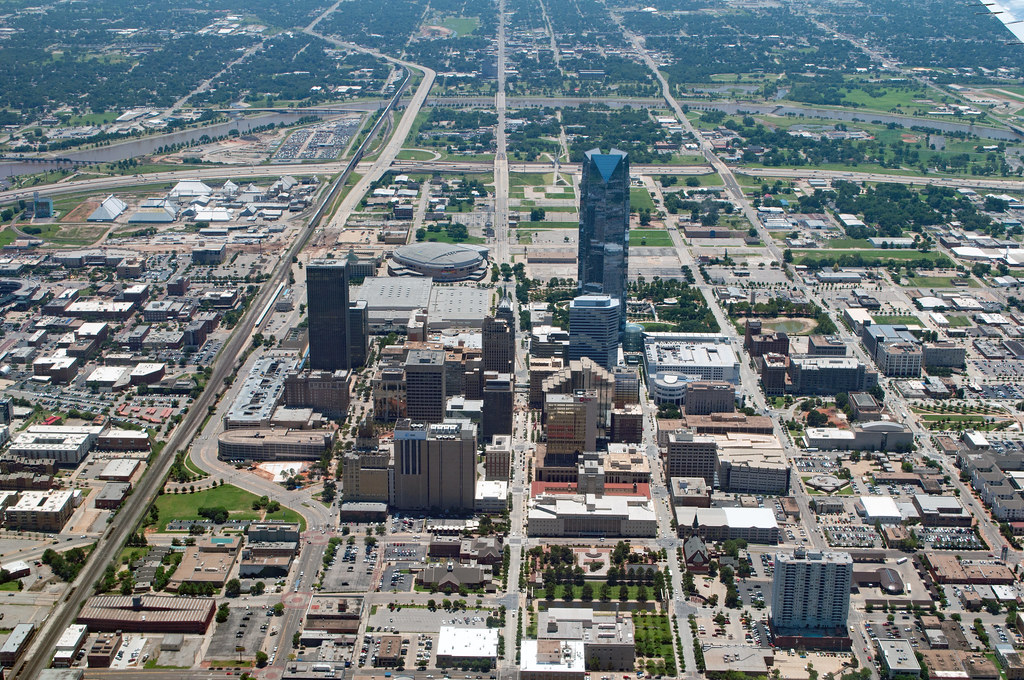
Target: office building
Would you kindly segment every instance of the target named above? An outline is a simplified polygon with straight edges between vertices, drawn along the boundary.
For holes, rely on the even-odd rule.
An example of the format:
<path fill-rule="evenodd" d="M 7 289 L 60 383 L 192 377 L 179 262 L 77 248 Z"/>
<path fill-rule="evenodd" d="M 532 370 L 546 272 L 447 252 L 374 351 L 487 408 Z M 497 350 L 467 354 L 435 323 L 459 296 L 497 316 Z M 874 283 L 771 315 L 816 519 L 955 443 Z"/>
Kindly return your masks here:
<path fill-rule="evenodd" d="M 811 552 L 799 547 L 794 553 L 780 553 L 776 554 L 772 596 L 771 621 L 773 629 L 790 632 L 799 631 L 835 632 L 845 629 L 849 612 L 853 562 L 849 552 Z"/>
<path fill-rule="evenodd" d="M 513 426 L 514 388 L 512 375 L 507 373 L 488 372 L 484 374 L 485 383 L 483 391 L 483 412 L 481 420 L 481 435 L 486 442 L 496 435 L 511 435 Z"/>
<path fill-rule="evenodd" d="M 22 493 L 17 503 L 7 508 L 5 512 L 5 524 L 8 529 L 50 532 L 60 532 L 74 512 L 76 496 L 80 496 L 80 491 L 60 490 L 28 491 Z"/>
<path fill-rule="evenodd" d="M 22 654 L 27 648 L 36 631 L 35 625 L 31 623 L 20 623 L 15 626 L 2 646 L 0 646 L 0 666 L 9 667 L 13 667 Z"/>
<path fill-rule="evenodd" d="M 728 337 L 717 334 L 662 333 L 646 333 L 644 341 L 644 358 L 648 386 L 652 398 L 659 403 L 684 404 L 688 384 L 697 381 L 723 381 L 738 384 L 740 376 L 740 364 Z"/>
<path fill-rule="evenodd" d="M 767 353 L 789 355 L 790 340 L 785 332 L 771 331 L 763 332 L 761 320 L 747 320 L 745 325 L 744 342 L 744 348 L 751 357 L 760 357 Z"/>
<path fill-rule="evenodd" d="M 626 285 L 628 270 L 629 218 L 629 198 L 630 192 L 629 161 L 626 153 L 613 149 L 607 154 L 602 154 L 598 148 L 585 152 L 580 190 L 578 274 L 577 278 L 580 291 L 585 294 L 596 293 L 610 296 L 619 303 L 618 311 L 620 316 L 617 330 L 624 329 L 626 317 Z"/>
<path fill-rule="evenodd" d="M 369 352 L 370 334 L 369 327 L 368 306 L 365 300 L 354 300 L 349 302 L 348 313 L 348 321 L 350 368 L 358 368 L 365 365 Z"/>
<path fill-rule="evenodd" d="M 814 335 L 809 337 L 807 354 L 810 356 L 826 356 L 843 357 L 847 355 L 847 348 L 846 343 L 838 336 Z"/>
<path fill-rule="evenodd" d="M 625 366 L 617 366 L 611 371 L 614 382 L 614 389 L 613 404 L 615 408 L 622 408 L 628 405 L 634 405 L 639 404 L 639 397 L 640 379 L 636 368 Z"/>
<path fill-rule="evenodd" d="M 298 408 L 310 408 L 332 418 L 343 418 L 348 410 L 351 385 L 351 373 L 345 370 L 330 371 L 312 370 L 292 370 L 286 374 L 284 382 L 284 404 L 289 407 Z"/>
<path fill-rule="evenodd" d="M 585 657 L 598 671 L 632 671 L 635 665 L 635 631 L 632 618 L 628 613 L 598 611 L 588 608 L 571 608 L 551 607 L 540 614 L 537 635 L 539 640 L 581 641 L 584 646 Z"/>
<path fill-rule="evenodd" d="M 430 510 L 446 512 L 473 511 L 475 498 L 477 429 L 471 422 L 454 420 L 431 424 L 418 423 L 407 419 L 399 422 L 394 435 L 394 479 L 392 507 L 401 510 Z"/>
<path fill-rule="evenodd" d="M 606 369 L 611 369 L 617 362 L 619 334 L 619 322 L 622 317 L 620 300 L 607 295 L 588 294 L 577 297 L 569 303 L 569 360 L 587 357 Z"/>
<path fill-rule="evenodd" d="M 348 274 L 345 260 L 317 259 L 309 262 L 305 267 L 307 280 L 307 302 L 309 342 L 309 368 L 332 371 L 350 368 L 349 305 Z"/>
<path fill-rule="evenodd" d="M 572 536 L 644 537 L 657 536 L 657 522 L 652 501 L 644 496 L 578 494 L 580 495 L 542 494 L 531 499 L 527 512 L 528 530 L 531 536 L 565 537 Z"/>
<path fill-rule="evenodd" d="M 389 447 L 378 451 L 346 453 L 343 462 L 343 485 L 345 501 L 353 502 L 388 503 L 390 499 L 390 483 L 392 452 Z"/>
<path fill-rule="evenodd" d="M 230 461 L 273 461 L 320 460 L 332 444 L 332 432 L 328 430 L 296 430 L 288 428 L 259 430 L 253 429 L 231 429 L 220 434 L 218 438 L 218 459 Z"/>
<path fill-rule="evenodd" d="M 730 413 L 735 411 L 736 397 L 736 389 L 734 385 L 723 381 L 696 381 L 687 385 L 685 394 L 684 409 L 686 415 L 709 415 L 715 413 Z"/>
<path fill-rule="evenodd" d="M 611 426 L 610 441 L 621 443 L 641 443 L 643 434 L 643 422 L 644 416 L 642 408 L 637 404 L 631 404 L 623 408 L 613 410 L 611 416 Z"/>
<path fill-rule="evenodd" d="M 446 400 L 446 379 L 445 354 L 443 350 L 418 349 L 409 351 L 405 364 L 406 406 L 406 416 L 416 423 L 439 423 L 444 419 Z"/>
<path fill-rule="evenodd" d="M 590 391 L 597 401 L 597 437 L 601 439 L 607 436 L 615 394 L 616 382 L 612 374 L 587 357 L 577 361 L 573 361 L 546 379 L 542 385 L 543 394 L 574 394 L 580 390 Z"/>
<path fill-rule="evenodd" d="M 483 370 L 501 373 L 510 373 L 514 372 L 516 346 L 514 308 L 512 300 L 506 290 L 498 304 L 494 315 L 485 317 L 482 327 Z"/>
<path fill-rule="evenodd" d="M 485 449 L 485 476 L 488 481 L 494 480 L 505 481 L 510 478 L 510 473 L 512 454 L 511 436 L 505 435 L 499 435 L 492 438 L 492 443 L 487 445 Z"/>
<path fill-rule="evenodd" d="M 571 394 L 546 394 L 544 412 L 546 421 L 547 443 L 544 467 L 570 467 L 575 466 L 580 453 L 597 450 L 597 400 L 592 392 L 581 390 Z"/>
<path fill-rule="evenodd" d="M 786 367 L 789 374 L 784 387 L 787 393 L 798 395 L 834 395 L 840 392 L 859 392 L 869 390 L 877 384 L 878 374 L 870 369 L 854 357 L 824 356 L 794 356 L 789 358 Z M 767 385 L 765 375 L 770 357 L 765 357 L 764 362 L 765 368 L 762 372 L 762 381 Z"/>
<path fill-rule="evenodd" d="M 549 357 L 538 358 L 531 354 L 529 361 L 529 403 L 531 408 L 543 408 L 545 391 L 544 382 L 550 377 L 558 373 L 567 364 L 563 358 Z"/>
<path fill-rule="evenodd" d="M 923 359 L 923 351 L 919 342 L 906 325 L 870 324 L 863 326 L 861 334 L 863 344 L 868 353 L 874 360 L 883 374 L 892 377 L 919 377 Z"/>
<path fill-rule="evenodd" d="M 700 537 L 709 542 L 718 542 L 741 539 L 750 543 L 765 544 L 778 544 L 780 531 L 774 510 L 767 508 L 721 507 L 700 507 L 688 505 L 676 508 L 677 529 L 681 538 L 688 538 L 695 529 Z"/>
<path fill-rule="evenodd" d="M 588 675 L 587 670 L 592 668 L 585 650 L 585 644 L 580 640 L 548 639 L 523 639 L 521 647 L 519 673 L 520 680 L 584 680 Z"/>
<path fill-rule="evenodd" d="M 488 316 L 484 318 L 482 329 L 482 353 L 484 370 L 500 373 L 510 373 L 514 370 L 515 352 L 515 341 L 514 326 L 510 325 L 507 319 Z"/>
<path fill-rule="evenodd" d="M 683 431 L 668 434 L 668 448 L 666 460 L 666 478 L 685 477 L 689 478 L 698 477 L 702 478 L 709 487 L 714 487 L 718 445 L 714 436 L 698 435 Z"/>

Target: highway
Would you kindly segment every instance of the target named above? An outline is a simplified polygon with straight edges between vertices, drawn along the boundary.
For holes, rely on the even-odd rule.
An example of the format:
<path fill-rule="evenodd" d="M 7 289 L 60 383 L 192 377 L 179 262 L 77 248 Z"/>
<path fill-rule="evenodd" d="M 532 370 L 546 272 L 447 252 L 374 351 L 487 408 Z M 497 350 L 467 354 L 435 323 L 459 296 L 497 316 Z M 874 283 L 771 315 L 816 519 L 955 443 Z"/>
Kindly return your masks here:
<path fill-rule="evenodd" d="M 178 451 L 183 450 L 218 398 L 219 391 L 211 388 L 200 394 L 169 439 L 165 448 L 122 507 L 117 517 L 97 543 L 97 547 L 64 598 L 45 620 L 27 652 L 12 670 L 11 677 L 33 679 L 49 664 L 50 653 L 60 635 L 73 621 L 84 602 L 93 593 L 92 586 L 100 577 L 107 564 L 113 560 L 129 535 L 133 531 L 161 487 Z M 312 229 L 308 225 L 279 260 L 272 277 L 261 289 L 214 362 L 208 385 L 219 387 L 235 368 L 237 361 L 247 346 L 251 329 L 279 283 L 286 280 L 292 257 L 300 251 Z"/>
<path fill-rule="evenodd" d="M 138 523 L 161 487 L 178 451 L 183 450 L 195 434 L 212 406 L 216 405 L 220 390 L 207 388 L 195 401 L 169 439 L 162 453 L 146 473 L 120 510 L 117 518 L 99 540 L 90 558 L 62 600 L 44 621 L 29 648 L 12 670 L 10 676 L 16 678 L 34 679 L 49 664 L 50 653 L 59 637 L 74 619 L 86 600 L 93 592 L 92 586 L 115 556 Z M 317 220 L 311 220 L 287 250 L 282 253 L 271 277 L 259 291 L 212 365 L 208 386 L 221 386 L 229 375 L 238 368 L 238 361 L 248 346 L 258 318 L 279 284 L 285 281 L 293 259 L 302 250 L 317 224 Z M 414 115 L 405 117 L 403 121 L 412 121 L 433 79 L 433 72 L 428 72 L 409 109 Z M 393 137 L 380 156 L 393 156 L 401 146 L 401 141 L 396 145 Z M 315 558 L 314 551 L 306 550 L 300 559 L 302 565 Z M 334 187 L 321 195 L 326 202 L 333 194 Z M 293 614 L 286 623 L 294 630 L 295 623 Z M 370 140 L 369 136 L 357 153 L 357 158 Z M 401 125 L 395 134 L 401 134 Z"/>

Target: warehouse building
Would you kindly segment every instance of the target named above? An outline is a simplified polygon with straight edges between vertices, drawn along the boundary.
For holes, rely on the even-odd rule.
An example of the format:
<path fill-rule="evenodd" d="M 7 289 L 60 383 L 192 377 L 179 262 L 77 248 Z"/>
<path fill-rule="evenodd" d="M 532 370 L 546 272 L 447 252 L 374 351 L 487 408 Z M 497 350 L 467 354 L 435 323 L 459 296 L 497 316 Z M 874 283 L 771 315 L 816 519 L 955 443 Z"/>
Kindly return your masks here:
<path fill-rule="evenodd" d="M 151 595 L 129 596 L 95 596 L 87 600 L 76 621 L 88 626 L 90 630 L 103 632 L 120 631 L 136 633 L 163 633 L 204 634 L 214 616 L 215 602 L 212 598 L 189 597 L 185 598 Z"/>

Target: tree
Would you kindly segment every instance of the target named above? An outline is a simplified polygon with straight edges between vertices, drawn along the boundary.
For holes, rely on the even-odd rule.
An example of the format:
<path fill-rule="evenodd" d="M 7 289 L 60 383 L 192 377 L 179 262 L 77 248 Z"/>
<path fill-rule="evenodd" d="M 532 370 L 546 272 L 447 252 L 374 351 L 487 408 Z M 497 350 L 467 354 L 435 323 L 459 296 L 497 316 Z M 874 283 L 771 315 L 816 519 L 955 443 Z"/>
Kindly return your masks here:
<path fill-rule="evenodd" d="M 793 262 L 793 255 L 792 250 L 788 249 L 783 250 L 783 261 L 788 264 Z"/>
<path fill-rule="evenodd" d="M 256 652 L 255 657 L 256 666 L 261 668 L 265 666 L 269 658 L 267 654 L 261 650 Z"/>
<path fill-rule="evenodd" d="M 283 603 L 278 603 L 273 606 L 274 616 L 282 616 L 284 612 L 284 607 Z"/>
<path fill-rule="evenodd" d="M 266 588 L 265 582 L 258 581 L 252 585 L 250 590 L 251 594 L 256 595 L 261 595 L 265 592 Z"/>
<path fill-rule="evenodd" d="M 537 221 L 543 221 L 546 216 L 546 211 L 542 208 L 533 208 L 530 212 L 530 221 L 536 222 Z"/>
<path fill-rule="evenodd" d="M 230 597 L 238 597 L 241 593 L 241 584 L 238 578 L 232 578 L 225 585 L 225 596 Z"/>
<path fill-rule="evenodd" d="M 806 422 L 809 427 L 820 427 L 825 426 L 828 422 L 828 417 L 823 413 L 817 410 L 812 410 L 808 412 Z"/>

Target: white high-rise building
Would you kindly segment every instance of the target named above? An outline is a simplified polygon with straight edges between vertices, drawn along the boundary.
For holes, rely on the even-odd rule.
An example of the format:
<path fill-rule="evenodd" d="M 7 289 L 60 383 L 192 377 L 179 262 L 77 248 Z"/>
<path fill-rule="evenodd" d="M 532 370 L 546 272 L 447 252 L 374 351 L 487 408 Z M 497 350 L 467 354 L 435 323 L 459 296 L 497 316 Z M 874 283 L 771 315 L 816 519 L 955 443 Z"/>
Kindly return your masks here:
<path fill-rule="evenodd" d="M 616 365 L 619 339 L 620 301 L 608 295 L 584 295 L 574 298 L 569 304 L 569 359 L 573 360 L 587 357 L 606 369 L 610 369 Z"/>
<path fill-rule="evenodd" d="M 799 548 L 793 553 L 777 553 L 775 561 L 771 614 L 773 629 L 787 631 L 810 630 L 828 631 L 846 627 L 849 610 L 853 563 L 850 553 L 841 552 L 814 552 Z"/>

